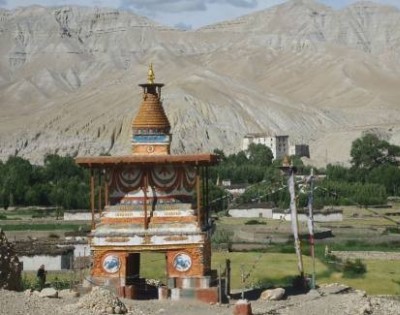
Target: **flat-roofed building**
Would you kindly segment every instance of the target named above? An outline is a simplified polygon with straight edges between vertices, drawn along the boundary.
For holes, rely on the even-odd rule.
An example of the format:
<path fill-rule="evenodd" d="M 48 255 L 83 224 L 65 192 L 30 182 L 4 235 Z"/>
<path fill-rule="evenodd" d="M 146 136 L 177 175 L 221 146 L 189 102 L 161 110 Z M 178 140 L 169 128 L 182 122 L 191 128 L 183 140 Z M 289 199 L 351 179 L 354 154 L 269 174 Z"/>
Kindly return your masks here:
<path fill-rule="evenodd" d="M 279 158 L 283 158 L 285 155 L 289 155 L 289 135 L 272 135 L 265 133 L 249 133 L 244 137 L 242 145 L 242 151 L 246 151 L 252 143 L 257 144 L 262 144 L 270 148 L 272 152 L 275 159 Z"/>

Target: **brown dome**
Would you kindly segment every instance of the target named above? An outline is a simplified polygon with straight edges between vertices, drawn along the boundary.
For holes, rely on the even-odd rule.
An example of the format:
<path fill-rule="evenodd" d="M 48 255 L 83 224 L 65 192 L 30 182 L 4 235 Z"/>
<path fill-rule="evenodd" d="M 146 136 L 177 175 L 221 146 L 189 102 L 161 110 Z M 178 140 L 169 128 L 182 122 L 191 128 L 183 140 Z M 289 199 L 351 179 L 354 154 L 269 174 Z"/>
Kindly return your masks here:
<path fill-rule="evenodd" d="M 143 101 L 141 106 L 137 114 L 132 123 L 133 128 L 138 129 L 162 129 L 169 133 L 170 128 L 170 124 L 161 103 L 157 94 L 145 93 L 143 97 Z"/>

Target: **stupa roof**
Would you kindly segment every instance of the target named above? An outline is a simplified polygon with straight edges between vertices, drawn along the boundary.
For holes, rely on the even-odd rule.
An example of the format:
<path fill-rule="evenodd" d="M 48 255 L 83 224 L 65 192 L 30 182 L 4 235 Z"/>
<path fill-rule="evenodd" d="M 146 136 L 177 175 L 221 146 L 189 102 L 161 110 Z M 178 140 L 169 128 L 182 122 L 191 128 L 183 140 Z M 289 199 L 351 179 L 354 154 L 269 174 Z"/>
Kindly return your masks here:
<path fill-rule="evenodd" d="M 170 128 L 170 124 L 168 119 L 163 108 L 161 100 L 160 101 L 161 87 L 165 84 L 159 83 L 155 83 L 155 74 L 151 63 L 148 72 L 148 79 L 147 84 L 139 84 L 144 89 L 143 100 L 138 112 L 132 123 L 133 129 L 162 129 L 165 131 L 169 132 Z"/>
<path fill-rule="evenodd" d="M 132 123 L 133 128 L 141 129 L 143 128 L 166 129 L 170 130 L 170 124 L 168 119 L 162 106 L 161 102 L 157 93 L 151 93 L 149 92 L 144 94 L 143 99 L 141 106 L 137 114 Z M 149 87 L 152 85 L 158 85 L 156 84 L 145 84 Z"/>

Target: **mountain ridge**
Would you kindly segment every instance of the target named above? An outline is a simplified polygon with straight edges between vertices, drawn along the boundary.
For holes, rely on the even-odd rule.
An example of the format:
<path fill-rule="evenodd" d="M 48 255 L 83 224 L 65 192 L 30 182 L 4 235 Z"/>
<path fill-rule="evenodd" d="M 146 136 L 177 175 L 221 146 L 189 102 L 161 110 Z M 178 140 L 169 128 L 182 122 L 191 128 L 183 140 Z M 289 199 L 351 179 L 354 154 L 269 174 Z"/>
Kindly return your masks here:
<path fill-rule="evenodd" d="M 72 7 L 54 8 L 27 8 L 0 12 L 0 158 L 5 159 L 10 155 L 17 154 L 40 163 L 45 153 L 96 155 L 101 153 L 129 154 L 131 122 L 140 104 L 142 90 L 136 85 L 146 80 L 147 65 L 153 61 L 158 82 L 166 83 L 163 93 L 164 108 L 172 125 L 173 138 L 172 151 L 192 153 L 220 148 L 229 153 L 240 151 L 243 135 L 251 132 L 287 133 L 293 141 L 310 143 L 311 163 L 320 166 L 330 163 L 348 163 L 350 142 L 367 130 L 375 130 L 396 144 L 400 144 L 400 119 L 398 106 L 400 75 L 400 29 L 396 28 L 400 19 L 400 10 L 368 4 L 355 4 L 341 10 L 330 10 L 327 6 L 303 4 L 293 1 L 240 18 L 240 27 L 231 21 L 193 31 L 183 31 L 162 26 L 126 11 Z M 320 8 L 327 12 L 322 19 Z M 386 12 L 382 21 L 381 10 Z"/>

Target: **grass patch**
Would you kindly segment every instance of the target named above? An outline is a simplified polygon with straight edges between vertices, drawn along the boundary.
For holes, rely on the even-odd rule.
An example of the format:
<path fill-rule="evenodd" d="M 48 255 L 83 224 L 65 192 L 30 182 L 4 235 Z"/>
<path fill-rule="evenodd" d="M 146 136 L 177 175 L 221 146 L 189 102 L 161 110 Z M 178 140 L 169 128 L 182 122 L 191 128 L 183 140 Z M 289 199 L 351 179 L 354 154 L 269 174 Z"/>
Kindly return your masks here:
<path fill-rule="evenodd" d="M 32 224 L 24 223 L 22 224 L 18 224 L 0 225 L 0 228 L 4 230 L 5 231 L 44 231 L 65 230 L 78 231 L 79 229 L 86 228 L 86 225 L 82 226 L 81 224 L 75 224 L 67 223 L 69 224 L 57 223 Z"/>
<path fill-rule="evenodd" d="M 53 208 L 42 209 L 34 208 L 16 208 L 18 209 L 10 210 L 2 210 L 3 214 L 6 211 L 8 215 L 23 216 L 29 216 L 31 217 L 35 215 L 40 215 L 44 217 L 47 216 L 55 216 L 57 208 Z"/>
<path fill-rule="evenodd" d="M 345 278 L 343 273 L 329 269 L 326 264 L 316 258 L 316 283 L 318 284 L 338 282 L 346 284 L 356 289 L 364 290 L 369 294 L 383 294 L 396 295 L 400 293 L 400 272 L 398 268 L 399 261 L 376 261 L 368 260 L 364 261 L 367 271 L 361 278 Z M 297 259 L 295 254 L 263 253 L 260 259 L 245 285 L 259 285 L 266 287 L 273 285 L 289 285 L 294 278 L 298 275 L 297 266 Z M 213 253 L 212 267 L 217 269 L 220 265 L 224 266 L 225 257 L 231 259 L 232 263 L 232 288 L 240 289 L 242 285 L 241 280 L 241 275 L 240 266 L 242 263 L 247 271 L 259 255 L 258 253 Z M 305 273 L 309 275 L 312 273 L 312 261 L 310 257 L 303 256 Z"/>
<path fill-rule="evenodd" d="M 217 229 L 213 234 L 211 240 L 212 244 L 228 244 L 232 242 L 233 232 L 225 229 Z"/>
<path fill-rule="evenodd" d="M 147 252 L 141 254 L 140 272 L 140 276 L 145 278 L 152 279 L 156 279 L 160 280 L 163 284 L 167 284 L 166 269 L 166 260 L 165 253 L 153 252 L 155 253 Z"/>
<path fill-rule="evenodd" d="M 88 270 L 78 271 L 65 270 L 63 271 L 52 271 L 47 271 L 46 282 L 49 286 L 59 290 L 72 288 L 76 284 L 81 282 L 84 277 L 88 275 Z M 22 274 L 22 281 L 24 290 L 29 289 L 39 289 L 39 284 L 36 275 L 36 271 L 24 271 Z"/>
<path fill-rule="evenodd" d="M 258 287 L 281 286 L 291 285 L 293 279 L 298 275 L 297 266 L 297 259 L 295 254 L 273 253 L 261 253 L 249 252 L 243 253 L 227 252 L 213 252 L 212 259 L 212 269 L 225 268 L 225 259 L 231 259 L 232 289 L 240 289 L 243 287 Z M 366 260 L 362 262 L 365 263 L 367 271 L 362 278 L 347 278 L 340 272 L 331 269 L 324 263 L 320 260 L 316 258 L 316 281 L 317 285 L 336 282 L 342 283 L 350 286 L 356 289 L 364 290 L 371 295 L 381 294 L 386 295 L 396 295 L 400 294 L 400 271 L 398 267 L 399 261 Z M 161 280 L 165 285 L 166 281 L 166 262 L 164 253 L 149 253 L 141 253 L 141 276 L 146 278 L 157 279 Z M 57 272 L 49 271 L 47 277 L 47 282 L 65 282 L 72 281 L 81 277 L 79 272 L 75 273 L 68 271 Z M 304 267 L 306 275 L 312 274 L 312 261 L 310 257 L 303 256 Z M 249 274 L 244 285 L 241 280 L 241 268 L 242 264 L 245 275 Z M 36 272 L 26 272 L 29 280 L 36 281 Z"/>

